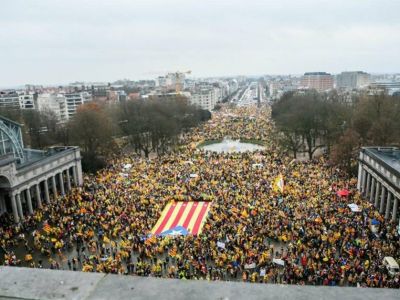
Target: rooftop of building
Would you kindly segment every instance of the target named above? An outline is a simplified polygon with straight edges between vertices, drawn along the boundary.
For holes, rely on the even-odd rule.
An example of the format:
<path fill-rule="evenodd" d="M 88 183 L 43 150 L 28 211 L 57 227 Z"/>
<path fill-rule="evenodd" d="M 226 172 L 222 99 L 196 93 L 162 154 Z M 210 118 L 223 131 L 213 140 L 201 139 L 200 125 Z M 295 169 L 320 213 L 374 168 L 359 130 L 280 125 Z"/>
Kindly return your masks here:
<path fill-rule="evenodd" d="M 337 75 L 350 74 L 357 74 L 370 75 L 369 73 L 362 71 L 344 71 L 339 74 Z"/>
<path fill-rule="evenodd" d="M 22 125 L 14 121 L 0 115 L 0 121 L 2 126 L 0 130 L 4 131 L 7 136 L 13 137 L 6 141 L 11 144 L 14 150 L 12 153 L 8 148 L 4 146 L 0 151 L 1 154 L 0 159 L 0 165 L 3 165 L 11 163 L 16 162 L 16 168 L 19 169 L 27 167 L 35 164 L 44 162 L 46 160 L 55 158 L 61 155 L 61 156 L 65 155 L 66 151 L 75 151 L 76 147 L 71 147 L 59 146 L 51 147 L 45 150 L 39 150 L 24 148 L 22 139 L 21 130 Z"/>
<path fill-rule="evenodd" d="M 398 176 L 400 176 L 400 149 L 395 147 L 364 147 L 363 150 L 365 153 L 379 161 L 390 170 Z"/>
<path fill-rule="evenodd" d="M 309 75 L 331 75 L 330 73 L 324 72 L 307 72 L 303 74 L 306 76 Z"/>
<path fill-rule="evenodd" d="M 127 276 L 96 273 L 91 273 L 10 267 L 0 267 L 0 299 L 39 299 L 43 300 L 58 299 L 94 299 L 98 300 L 105 299 L 112 299 L 116 300 L 125 299 L 171 299 L 175 300 L 186 299 L 281 299 L 311 300 L 316 299 L 356 299 L 365 300 L 382 298 L 383 299 L 398 299 L 399 291 L 394 289 L 351 288 L 347 287 L 325 287 L 267 284 L 258 284 L 234 282 L 217 282 L 170 279 L 162 279 L 147 277 Z"/>

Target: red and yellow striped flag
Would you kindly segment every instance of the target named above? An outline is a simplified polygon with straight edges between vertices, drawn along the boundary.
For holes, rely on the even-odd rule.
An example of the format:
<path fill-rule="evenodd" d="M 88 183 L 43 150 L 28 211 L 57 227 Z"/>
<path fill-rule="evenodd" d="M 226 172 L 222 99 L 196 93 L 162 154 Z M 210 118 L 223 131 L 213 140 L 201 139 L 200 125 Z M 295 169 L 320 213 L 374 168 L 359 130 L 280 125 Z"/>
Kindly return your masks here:
<path fill-rule="evenodd" d="M 153 228 L 151 234 L 158 235 L 165 231 L 174 229 L 179 226 L 183 227 L 190 233 L 194 235 L 200 234 L 204 225 L 207 216 L 212 203 L 204 201 L 198 201 L 180 202 L 170 201 L 164 209 L 159 219 Z"/>

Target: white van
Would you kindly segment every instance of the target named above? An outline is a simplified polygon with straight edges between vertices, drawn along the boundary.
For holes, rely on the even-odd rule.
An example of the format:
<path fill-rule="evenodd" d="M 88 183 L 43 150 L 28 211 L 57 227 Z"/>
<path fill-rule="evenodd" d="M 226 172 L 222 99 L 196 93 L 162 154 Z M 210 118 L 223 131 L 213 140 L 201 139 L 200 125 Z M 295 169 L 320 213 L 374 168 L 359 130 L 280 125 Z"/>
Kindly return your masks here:
<path fill-rule="evenodd" d="M 383 264 L 387 269 L 390 275 L 394 276 L 395 275 L 399 273 L 399 265 L 393 257 L 384 257 L 383 262 Z"/>

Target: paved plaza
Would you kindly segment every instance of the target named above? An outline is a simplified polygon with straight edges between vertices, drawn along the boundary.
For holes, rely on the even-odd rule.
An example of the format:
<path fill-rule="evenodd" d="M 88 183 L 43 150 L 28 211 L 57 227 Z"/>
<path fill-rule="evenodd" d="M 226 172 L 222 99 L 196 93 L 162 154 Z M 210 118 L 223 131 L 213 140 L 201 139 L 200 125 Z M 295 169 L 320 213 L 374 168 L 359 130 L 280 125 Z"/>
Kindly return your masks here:
<path fill-rule="evenodd" d="M 166 155 L 150 159 L 131 155 L 110 160 L 108 166 L 94 175 L 86 175 L 82 188 L 76 188 L 25 217 L 19 227 L 4 220 L 0 233 L 2 254 L 0 260 L 2 264 L 21 266 L 156 277 L 310 285 L 383 287 L 400 288 L 399 275 L 391 277 L 381 263 L 385 256 L 398 256 L 400 245 L 395 223 L 382 217 L 371 203 L 362 199 L 356 188 L 357 179 L 348 179 L 339 169 L 332 169 L 324 157 L 301 163 L 280 150 L 274 139 L 274 128 L 268 107 L 257 108 L 252 105 L 235 108 L 224 107 L 213 115 L 212 120 L 181 137 L 181 147 Z M 252 141 L 264 147 L 253 152 L 229 152 L 219 153 L 198 149 L 197 144 L 211 140 L 226 139 Z M 197 215 L 202 217 L 194 236 L 184 225 L 182 234 L 166 235 L 154 235 L 157 225 L 169 230 L 188 222 Z M 186 205 L 179 209 L 163 213 L 166 206 L 182 201 L 194 207 L 193 202 L 209 202 L 203 216 L 200 208 L 185 211 Z M 338 196 L 337 191 L 347 189 L 350 195 L 344 197 Z M 372 220 L 378 223 L 374 232 L 370 229 Z M 354 212 L 350 205 L 357 205 L 360 211 Z"/>

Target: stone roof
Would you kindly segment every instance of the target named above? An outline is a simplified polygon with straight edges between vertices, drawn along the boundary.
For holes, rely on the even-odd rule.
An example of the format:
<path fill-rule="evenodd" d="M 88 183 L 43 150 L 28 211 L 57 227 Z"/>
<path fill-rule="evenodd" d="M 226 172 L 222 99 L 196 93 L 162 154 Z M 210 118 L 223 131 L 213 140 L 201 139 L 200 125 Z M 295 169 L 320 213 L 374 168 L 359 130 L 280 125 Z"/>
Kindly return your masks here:
<path fill-rule="evenodd" d="M 170 279 L 162 279 L 145 277 L 114 275 L 98 273 L 91 273 L 10 267 L 0 267 L 0 299 L 39 299 L 43 300 L 56 299 L 79 299 L 94 300 L 111 299 L 115 300 L 126 299 L 157 299 L 161 300 L 204 299 L 228 300 L 233 299 L 286 299 L 308 300 L 319 299 L 358 299 L 362 300 L 391 299 L 399 299 L 399 290 L 389 289 L 356 288 L 342 287 L 323 287 L 267 284 L 257 284 L 234 282 L 216 282 Z"/>
<path fill-rule="evenodd" d="M 362 149 L 370 156 L 377 160 L 389 170 L 393 172 L 395 174 L 400 177 L 400 149 L 395 147 L 366 147 Z"/>

